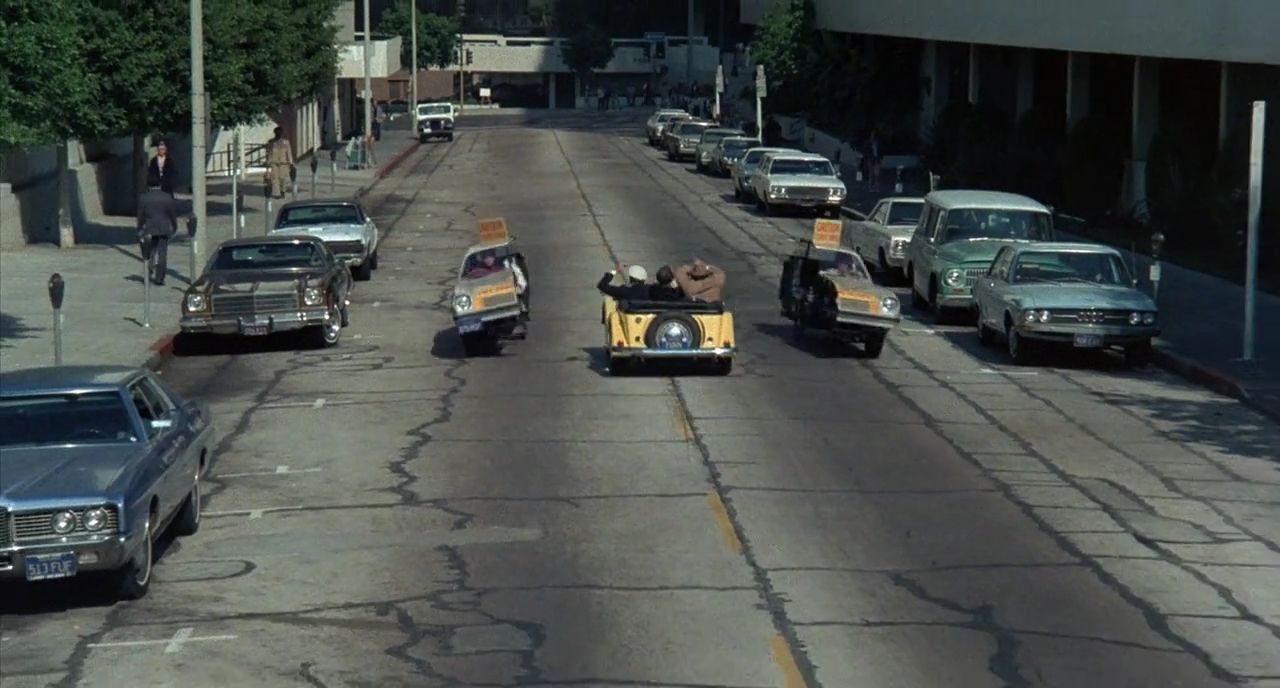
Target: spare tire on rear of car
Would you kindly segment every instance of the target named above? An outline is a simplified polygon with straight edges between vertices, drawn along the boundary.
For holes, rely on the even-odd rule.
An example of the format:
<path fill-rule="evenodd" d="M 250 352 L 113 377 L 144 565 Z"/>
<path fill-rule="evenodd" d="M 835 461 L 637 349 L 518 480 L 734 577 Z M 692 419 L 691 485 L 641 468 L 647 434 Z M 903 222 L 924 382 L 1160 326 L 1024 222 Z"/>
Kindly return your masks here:
<path fill-rule="evenodd" d="M 661 313 L 656 316 L 645 333 L 644 340 L 647 348 L 670 350 L 690 350 L 699 348 L 703 338 L 703 334 L 697 321 L 687 314 L 673 311 Z"/>

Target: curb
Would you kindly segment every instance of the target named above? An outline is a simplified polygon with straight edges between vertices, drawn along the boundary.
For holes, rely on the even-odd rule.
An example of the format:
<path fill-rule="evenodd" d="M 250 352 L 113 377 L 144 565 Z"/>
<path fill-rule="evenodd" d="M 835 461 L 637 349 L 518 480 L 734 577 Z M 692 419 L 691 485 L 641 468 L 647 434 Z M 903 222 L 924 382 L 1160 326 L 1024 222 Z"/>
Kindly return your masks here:
<path fill-rule="evenodd" d="M 160 370 L 174 355 L 176 333 L 171 332 L 162 335 L 148 347 L 148 354 L 141 367 L 156 371 Z M 414 143 L 394 156 L 384 165 L 375 171 L 373 181 L 358 189 L 355 195 L 357 199 L 361 198 L 372 189 L 389 174 L 402 164 L 408 157 L 420 147 L 420 141 Z"/>
<path fill-rule="evenodd" d="M 1230 376 L 1184 356 L 1170 352 L 1157 346 L 1153 348 L 1152 363 L 1189 381 L 1217 394 L 1235 399 L 1268 418 L 1280 423 L 1280 409 L 1272 408 L 1259 402 L 1251 396 L 1248 390 L 1241 382 Z"/>

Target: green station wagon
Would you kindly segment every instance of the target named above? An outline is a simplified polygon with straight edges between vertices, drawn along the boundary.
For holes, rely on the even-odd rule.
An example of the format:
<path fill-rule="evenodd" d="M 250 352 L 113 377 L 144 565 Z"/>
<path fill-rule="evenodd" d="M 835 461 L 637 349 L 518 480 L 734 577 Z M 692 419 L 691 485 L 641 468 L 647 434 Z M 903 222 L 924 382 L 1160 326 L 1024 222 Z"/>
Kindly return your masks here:
<path fill-rule="evenodd" d="M 959 190 L 933 191 L 925 197 L 925 206 L 906 252 L 906 275 L 911 286 L 913 307 L 932 311 L 937 321 L 945 321 L 950 313 L 957 311 L 973 312 L 973 283 L 986 274 L 999 250 L 1004 246 L 1037 241 L 1054 241 L 1055 234 L 1052 210 L 1028 197 L 1002 192 Z"/>

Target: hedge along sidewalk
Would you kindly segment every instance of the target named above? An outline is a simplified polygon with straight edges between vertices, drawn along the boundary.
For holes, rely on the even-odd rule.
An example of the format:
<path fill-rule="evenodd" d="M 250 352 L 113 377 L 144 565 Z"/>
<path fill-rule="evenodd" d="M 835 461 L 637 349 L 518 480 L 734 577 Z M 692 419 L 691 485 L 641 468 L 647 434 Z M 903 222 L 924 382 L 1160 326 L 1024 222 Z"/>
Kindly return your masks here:
<path fill-rule="evenodd" d="M 0 252 L 0 372 L 54 363 L 53 316 L 46 285 L 51 273 L 60 273 L 67 284 L 63 310 L 63 364 L 114 364 L 158 369 L 172 354 L 182 295 L 189 282 L 190 242 L 182 228 L 169 250 L 169 278 L 164 286 L 151 288 L 150 328 L 143 327 L 144 301 L 141 260 L 136 244 L 86 245 L 66 249 L 36 245 Z M 330 193 L 327 156 L 321 156 L 317 198 L 362 196 L 420 147 L 416 140 L 406 137 L 401 141 L 384 137 L 380 150 L 386 162 L 378 169 L 337 170 L 334 193 Z M 232 236 L 230 185 L 221 182 L 211 185 L 209 227 L 202 232 L 206 252 Z M 261 199 L 261 181 L 248 184 L 246 203 L 253 211 L 247 214 L 244 236 L 262 235 L 265 231 L 260 199 L 255 210 L 255 193 Z M 299 200 L 309 198 L 309 163 L 303 160 L 298 169 Z M 131 238 L 134 224 L 130 218 L 105 218 Z"/>
<path fill-rule="evenodd" d="M 1158 299 L 1163 335 L 1156 341 L 1155 363 L 1217 393 L 1239 399 L 1272 419 L 1280 421 L 1280 297 L 1260 291 L 1257 296 L 1255 357 L 1262 360 L 1249 363 L 1240 361 L 1243 351 L 1244 307 L 1244 287 L 1235 283 L 1168 263 L 1162 263 Z M 856 182 L 856 167 L 842 164 L 842 173 L 850 189 L 842 214 L 862 221 L 881 198 L 895 196 L 892 178 L 882 178 L 881 189 L 871 189 L 864 183 Z M 1117 247 L 1138 276 L 1147 277 L 1152 262 L 1151 258 Z M 922 196 L 927 190 L 904 185 L 903 196 Z M 1062 238 L 1074 241 L 1092 241 L 1063 232 Z"/>

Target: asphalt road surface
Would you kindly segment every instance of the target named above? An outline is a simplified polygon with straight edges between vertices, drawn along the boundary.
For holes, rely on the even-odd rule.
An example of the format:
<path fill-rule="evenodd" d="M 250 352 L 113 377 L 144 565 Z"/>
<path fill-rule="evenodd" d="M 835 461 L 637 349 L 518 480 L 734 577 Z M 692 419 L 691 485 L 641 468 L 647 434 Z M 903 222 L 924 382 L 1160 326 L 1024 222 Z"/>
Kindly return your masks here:
<path fill-rule="evenodd" d="M 895 688 L 1280 686 L 1280 431 L 1241 407 L 1152 371 L 1132 372 L 1107 358 L 1067 361 L 1057 368 L 1015 369 L 978 345 L 972 329 L 905 322 L 879 360 L 865 360 L 827 341 L 792 343 L 775 301 L 779 258 L 808 221 L 764 218 L 722 199 L 728 185 L 662 161 L 618 115 L 532 118 L 532 123 L 495 115 L 465 117 L 455 142 L 424 145 L 367 200 L 387 235 L 374 281 L 357 284 L 350 327 L 338 349 L 299 352 L 287 340 L 172 361 L 164 375 L 179 389 L 211 400 L 222 436 L 206 487 L 203 529 L 167 547 L 148 598 L 117 606 L 57 585 L 9 594 L 0 623 L 0 683 L 6 688 L 94 686 L 270 687 L 451 686 Z M 742 355 L 728 378 L 675 375 L 610 378 L 603 368 L 596 279 L 617 260 L 656 267 L 695 256 L 728 269 Z M 446 309 L 448 287 L 480 217 L 506 217 L 530 260 L 534 318 L 531 336 L 496 357 L 464 359 Z"/>

